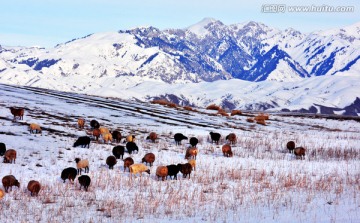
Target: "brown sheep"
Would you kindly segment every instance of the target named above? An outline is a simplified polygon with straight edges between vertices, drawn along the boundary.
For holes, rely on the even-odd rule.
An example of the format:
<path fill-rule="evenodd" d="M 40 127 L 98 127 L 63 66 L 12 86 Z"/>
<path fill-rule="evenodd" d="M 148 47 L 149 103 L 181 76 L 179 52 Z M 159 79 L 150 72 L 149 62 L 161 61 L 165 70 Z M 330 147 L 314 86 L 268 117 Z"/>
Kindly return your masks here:
<path fill-rule="evenodd" d="M 297 147 L 294 149 L 294 153 L 296 157 L 296 158 L 300 158 L 301 160 L 305 159 L 305 152 L 306 152 L 305 148 L 301 147 Z"/>
<path fill-rule="evenodd" d="M 6 151 L 4 155 L 4 161 L 2 162 L 7 163 L 12 163 L 13 160 L 15 165 L 15 162 L 17 154 L 15 150 L 14 149 L 10 149 Z"/>
<path fill-rule="evenodd" d="M 16 178 L 12 175 L 7 175 L 2 178 L 2 183 L 4 187 L 6 193 L 7 193 L 9 188 L 12 190 L 12 186 L 15 186 L 20 187 L 20 184 Z"/>
<path fill-rule="evenodd" d="M 230 133 L 230 134 L 226 136 L 226 141 L 227 139 L 230 143 L 231 144 L 235 145 L 237 140 L 237 138 L 235 134 L 234 133 Z"/>
<path fill-rule="evenodd" d="M 190 180 L 190 175 L 192 171 L 192 167 L 191 164 L 187 163 L 185 164 L 178 164 L 179 168 L 180 166 L 180 171 L 183 175 L 183 176 L 185 179 L 188 174 L 189 178 Z"/>
<path fill-rule="evenodd" d="M 198 153 L 198 149 L 196 148 L 189 148 L 186 150 L 185 159 L 187 159 L 191 158 L 196 160 L 196 157 Z"/>
<path fill-rule="evenodd" d="M 152 153 L 147 153 L 142 159 L 142 163 L 146 162 L 145 163 L 145 164 L 149 163 L 150 164 L 150 168 L 155 160 L 155 155 Z"/>
<path fill-rule="evenodd" d="M 286 145 L 286 146 L 290 153 L 292 153 L 294 151 L 295 147 L 295 142 L 293 141 L 289 141 Z"/>
<path fill-rule="evenodd" d="M 156 176 L 158 177 L 158 181 L 159 180 L 161 176 L 162 180 L 163 181 L 167 178 L 168 174 L 168 170 L 167 166 L 158 166 L 156 170 Z"/>
<path fill-rule="evenodd" d="M 81 118 L 79 118 L 77 122 L 78 123 L 78 127 L 79 129 L 83 129 L 85 124 L 85 119 Z"/>
<path fill-rule="evenodd" d="M 95 128 L 94 130 L 93 128 L 93 135 L 95 138 L 97 142 L 99 138 L 101 134 L 101 133 L 99 129 Z"/>
<path fill-rule="evenodd" d="M 224 156 L 227 157 L 232 157 L 233 153 L 232 154 L 231 146 L 227 144 L 226 144 L 222 146 L 222 151 Z"/>
<path fill-rule="evenodd" d="M 147 138 L 145 139 L 150 140 L 154 143 L 155 143 L 157 138 L 158 138 L 156 133 L 155 132 L 151 132 Z"/>
<path fill-rule="evenodd" d="M 0 190 L 0 200 L 5 196 L 5 192 L 1 189 Z"/>
<path fill-rule="evenodd" d="M 19 117 L 20 120 L 23 120 L 24 112 L 24 108 L 18 108 L 10 107 L 10 110 L 14 117 L 13 120 L 17 119 L 15 118 L 18 117 Z"/>
<path fill-rule="evenodd" d="M 120 143 L 122 136 L 120 131 L 115 130 L 115 131 L 112 132 L 113 141 L 114 140 L 117 142 L 115 143 Z"/>
<path fill-rule="evenodd" d="M 41 188 L 41 186 L 39 182 L 34 180 L 30 180 L 32 181 L 29 181 L 27 188 L 30 192 L 30 195 L 33 196 L 37 196 Z"/>
<path fill-rule="evenodd" d="M 133 163 L 134 165 L 134 160 L 130 157 L 128 157 L 124 159 L 124 173 L 127 167 L 128 169 L 129 167 L 129 172 L 130 170 L 129 166 L 130 167 Z"/>

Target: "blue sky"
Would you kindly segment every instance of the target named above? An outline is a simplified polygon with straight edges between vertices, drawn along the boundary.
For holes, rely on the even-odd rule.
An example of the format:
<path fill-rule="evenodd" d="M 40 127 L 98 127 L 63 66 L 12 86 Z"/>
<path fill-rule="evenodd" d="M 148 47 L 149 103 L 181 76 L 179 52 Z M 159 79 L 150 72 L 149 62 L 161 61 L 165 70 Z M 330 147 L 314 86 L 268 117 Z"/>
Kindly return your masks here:
<path fill-rule="evenodd" d="M 240 23 L 252 20 L 280 29 L 291 27 L 300 31 L 305 32 L 335 28 L 353 24 L 360 21 L 360 1 L 356 0 L 335 1 L 315 0 L 304 0 L 300 1 L 288 0 L 254 0 L 250 1 L 230 0 L 213 1 L 209 0 L 184 0 L 180 1 L 166 0 L 133 0 L 129 1 L 113 0 L 65 0 L 61 1 L 47 0 L 10 0 L 1 2 L 0 25 L 0 45 L 11 46 L 37 46 L 52 47 L 57 44 L 87 35 L 92 33 L 123 30 L 140 26 L 146 26 L 151 25 L 160 29 L 171 28 L 185 28 L 196 23 L 206 17 L 211 17 L 219 20 L 226 24 Z M 262 13 L 262 6 L 275 3 L 290 6 L 320 6 L 324 5 L 331 6 L 354 6 L 354 12 L 341 13 L 329 12 L 317 12 L 291 13 L 287 11 L 283 13 Z"/>

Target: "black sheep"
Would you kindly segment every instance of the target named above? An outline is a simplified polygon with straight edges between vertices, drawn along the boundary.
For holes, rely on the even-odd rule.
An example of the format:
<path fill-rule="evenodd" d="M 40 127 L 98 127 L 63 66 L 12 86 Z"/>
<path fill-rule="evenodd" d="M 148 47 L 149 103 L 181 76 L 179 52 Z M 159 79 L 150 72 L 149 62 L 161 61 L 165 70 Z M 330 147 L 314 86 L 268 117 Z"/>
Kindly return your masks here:
<path fill-rule="evenodd" d="M 106 163 L 109 167 L 109 169 L 113 169 L 113 167 L 117 162 L 116 157 L 114 156 L 108 156 L 106 160 Z"/>
<path fill-rule="evenodd" d="M 132 153 L 135 149 L 138 153 L 138 145 L 137 147 L 136 143 L 132 142 L 127 142 L 126 147 L 127 150 L 129 154 L 133 154 Z"/>
<path fill-rule="evenodd" d="M 112 136 L 113 140 L 117 141 L 116 142 L 116 143 L 120 143 L 122 136 L 120 132 L 116 130 L 112 132 Z"/>
<path fill-rule="evenodd" d="M 80 191 L 82 186 L 83 186 L 86 192 L 88 188 L 91 182 L 91 181 L 90 177 L 86 175 L 81 175 L 83 176 L 78 177 L 78 180 L 80 184 Z"/>
<path fill-rule="evenodd" d="M 5 154 L 6 150 L 6 145 L 4 143 L 0 143 L 0 156 L 3 156 Z"/>
<path fill-rule="evenodd" d="M 93 129 L 97 129 L 101 127 L 100 126 L 99 122 L 95 120 L 91 120 L 90 125 Z"/>
<path fill-rule="evenodd" d="M 190 176 L 192 169 L 192 168 L 191 164 L 187 163 L 185 164 L 180 164 L 176 165 L 180 168 L 180 172 L 184 175 L 183 176 L 185 179 L 188 174 L 189 178 L 190 180 Z"/>
<path fill-rule="evenodd" d="M 174 136 L 174 138 L 176 145 L 181 145 L 181 141 L 183 140 L 187 140 L 188 138 L 181 133 L 176 133 Z"/>
<path fill-rule="evenodd" d="M 65 184 L 65 180 L 68 179 L 70 180 L 68 181 L 74 181 L 75 177 L 76 179 L 77 174 L 77 170 L 75 168 L 71 167 L 64 169 L 61 174 L 61 177 L 63 180 Z"/>
<path fill-rule="evenodd" d="M 217 145 L 218 144 L 221 136 L 219 133 L 210 132 L 210 137 L 211 135 L 212 144 L 214 141 Z"/>
<path fill-rule="evenodd" d="M 112 151 L 113 155 L 117 158 L 115 159 L 120 159 L 120 156 L 122 160 L 123 158 L 124 153 L 125 149 L 124 146 L 122 146 L 118 145 L 120 146 L 115 146 Z"/>
<path fill-rule="evenodd" d="M 286 146 L 290 153 L 292 153 L 294 151 L 295 147 L 295 142 L 293 141 L 289 141 Z"/>
<path fill-rule="evenodd" d="M 189 141 L 189 142 L 192 147 L 196 147 L 196 146 L 198 143 L 199 142 L 197 138 L 195 137 L 191 137 Z"/>
<path fill-rule="evenodd" d="M 178 174 L 180 170 L 180 166 L 178 165 L 172 165 L 174 164 L 170 165 L 167 166 L 168 170 L 168 177 L 169 175 L 170 179 L 173 179 L 170 177 L 174 176 L 174 179 L 178 180 L 177 179 L 177 174 Z"/>
<path fill-rule="evenodd" d="M 87 145 L 89 149 L 90 141 L 90 137 L 86 136 L 82 136 L 81 138 L 80 136 L 74 144 L 73 147 L 82 146 L 80 147 L 85 148 Z"/>

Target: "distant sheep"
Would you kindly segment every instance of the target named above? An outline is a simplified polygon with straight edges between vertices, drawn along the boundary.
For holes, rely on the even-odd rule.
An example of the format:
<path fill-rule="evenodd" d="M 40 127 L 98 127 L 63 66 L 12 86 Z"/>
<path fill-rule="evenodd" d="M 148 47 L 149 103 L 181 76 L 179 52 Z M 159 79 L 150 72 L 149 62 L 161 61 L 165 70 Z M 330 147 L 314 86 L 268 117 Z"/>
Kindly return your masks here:
<path fill-rule="evenodd" d="M 85 148 L 87 145 L 89 149 L 90 141 L 90 137 L 86 136 L 82 136 L 81 138 L 80 136 L 74 144 L 73 147 L 82 146 L 80 147 Z"/>
<path fill-rule="evenodd" d="M 126 138 L 126 142 L 135 142 L 135 135 L 128 135 Z"/>
<path fill-rule="evenodd" d="M 180 166 L 178 165 L 172 165 L 174 164 L 170 165 L 167 166 L 168 170 L 168 175 L 170 178 L 171 180 L 171 177 L 175 177 L 173 178 L 177 180 L 177 174 L 178 174 L 180 170 Z"/>
<path fill-rule="evenodd" d="M 17 186 L 19 189 L 20 185 L 20 184 L 18 180 L 12 175 L 7 175 L 2 178 L 2 183 L 6 193 L 7 193 L 9 188 L 11 189 L 9 190 L 12 190 L 12 186 Z"/>
<path fill-rule="evenodd" d="M 176 133 L 174 136 L 175 144 L 177 145 L 181 145 L 181 141 L 183 140 L 187 140 L 189 138 L 185 136 L 181 133 Z"/>
<path fill-rule="evenodd" d="M 83 129 L 85 125 L 85 119 L 83 118 L 79 118 L 77 122 L 78 123 L 78 127 L 79 129 Z"/>
<path fill-rule="evenodd" d="M 6 145 L 4 143 L 0 143 L 0 156 L 3 156 L 5 154 L 6 150 Z"/>
<path fill-rule="evenodd" d="M 70 182 L 72 181 L 73 183 L 77 175 L 77 171 L 76 169 L 72 167 L 67 167 L 69 168 L 64 169 L 61 174 L 61 178 L 65 184 L 65 182 L 67 178 Z"/>
<path fill-rule="evenodd" d="M 126 148 L 129 154 L 133 154 L 131 153 L 136 150 L 138 153 L 138 149 L 139 150 L 137 145 L 133 142 L 129 142 L 126 144 Z"/>
<path fill-rule="evenodd" d="M 217 145 L 218 144 L 221 137 L 222 136 L 218 133 L 211 132 L 209 133 L 211 138 L 211 142 L 214 143 L 214 141 Z"/>
<path fill-rule="evenodd" d="M 10 110 L 13 116 L 14 116 L 13 120 L 14 120 L 17 118 L 15 117 L 19 117 L 20 120 L 23 120 L 24 112 L 24 108 L 18 108 L 10 107 Z"/>
<path fill-rule="evenodd" d="M 300 158 L 301 160 L 305 159 L 305 152 L 306 152 L 305 148 L 301 147 L 297 147 L 294 149 L 294 153 L 296 157 L 296 158 Z"/>
<path fill-rule="evenodd" d="M 96 129 L 100 128 L 100 126 L 99 122 L 95 120 L 91 120 L 90 122 L 90 126 L 94 129 Z"/>
<path fill-rule="evenodd" d="M 30 192 L 30 195 L 33 196 L 37 196 L 41 188 L 41 184 L 38 181 L 32 180 L 30 181 L 29 182 L 27 188 Z"/>
<path fill-rule="evenodd" d="M 129 166 L 130 167 L 133 163 L 134 165 L 134 160 L 130 157 L 128 157 L 124 159 L 124 173 L 127 167 L 128 169 L 129 167 L 129 172 L 130 170 Z"/>
<path fill-rule="evenodd" d="M 185 159 L 189 159 L 191 158 L 196 160 L 196 157 L 198 153 L 198 149 L 196 148 L 189 148 L 186 150 Z"/>
<path fill-rule="evenodd" d="M 129 167 L 130 171 L 130 179 L 132 179 L 132 175 L 134 174 L 135 175 L 138 173 L 140 173 L 140 177 L 141 177 L 143 172 L 145 172 L 149 174 L 150 174 L 150 169 L 145 165 L 141 163 L 139 164 L 133 164 Z"/>
<path fill-rule="evenodd" d="M 233 155 L 232 150 L 230 145 L 226 144 L 222 146 L 222 151 L 224 156 L 227 157 L 232 157 Z"/>
<path fill-rule="evenodd" d="M 230 133 L 230 134 L 226 136 L 226 141 L 227 139 L 230 143 L 231 144 L 233 145 L 236 144 L 237 138 L 235 134 L 234 133 Z"/>
<path fill-rule="evenodd" d="M 119 146 L 121 145 L 113 147 L 112 154 L 113 152 L 113 154 L 116 158 L 117 159 L 121 159 L 119 158 L 123 159 L 124 151 L 125 151 L 125 147 L 123 146 Z"/>
<path fill-rule="evenodd" d="M 31 123 L 29 127 L 29 131 L 30 133 L 34 133 L 35 131 L 35 134 L 43 132 L 42 131 L 40 125 L 33 123 Z"/>
<path fill-rule="evenodd" d="M 147 138 L 146 139 L 151 141 L 151 142 L 155 143 L 157 138 L 158 138 L 157 134 L 155 132 L 151 132 Z"/>
<path fill-rule="evenodd" d="M 118 162 L 117 161 L 115 156 L 108 156 L 106 160 L 106 163 L 109 167 L 109 169 L 113 169 L 114 165 Z"/>
<path fill-rule="evenodd" d="M 197 138 L 195 137 L 191 137 L 189 141 L 189 142 L 192 147 L 196 147 L 196 146 L 198 143 L 199 142 Z"/>
<path fill-rule="evenodd" d="M 101 134 L 100 130 L 98 129 L 93 129 L 93 136 L 95 137 L 96 141 L 98 141 Z"/>
<path fill-rule="evenodd" d="M 102 137 L 104 141 L 104 143 L 111 143 L 113 139 L 112 136 L 112 134 L 108 133 L 104 133 L 103 132 Z"/>
<path fill-rule="evenodd" d="M 187 162 L 192 166 L 192 170 L 194 170 L 195 172 L 196 168 L 196 160 L 192 159 L 191 159 Z"/>
<path fill-rule="evenodd" d="M 17 156 L 17 152 L 13 149 L 11 149 L 7 150 L 4 154 L 4 161 L 2 162 L 7 163 L 12 163 L 14 160 L 14 165 L 15 163 L 15 161 Z"/>
<path fill-rule="evenodd" d="M 106 133 L 110 133 L 109 129 L 104 127 L 100 127 L 99 129 L 101 134 L 102 134 L 102 135 Z"/>
<path fill-rule="evenodd" d="M 156 170 L 156 175 L 158 178 L 158 179 L 162 178 L 162 181 L 164 181 L 168 175 L 168 170 L 167 166 L 158 166 Z"/>
<path fill-rule="evenodd" d="M 295 142 L 294 141 L 290 141 L 288 142 L 287 142 L 286 146 L 290 153 L 292 153 L 294 151 L 295 147 Z"/>
<path fill-rule="evenodd" d="M 81 175 L 83 176 L 78 177 L 78 179 L 80 186 L 80 191 L 82 186 L 84 187 L 85 191 L 88 191 L 88 188 L 91 182 L 91 181 L 90 177 L 86 175 Z"/>
<path fill-rule="evenodd" d="M 155 160 L 155 155 L 152 153 L 147 153 L 142 159 L 142 163 L 146 162 L 145 163 L 145 164 L 149 163 L 150 164 L 150 168 Z"/>
<path fill-rule="evenodd" d="M 117 142 L 115 143 L 120 143 L 122 136 L 120 132 L 120 131 L 115 130 L 115 131 L 112 132 L 113 141 L 114 140 Z"/>
<path fill-rule="evenodd" d="M 190 175 L 192 171 L 192 167 L 191 164 L 187 163 L 183 164 L 178 164 L 179 168 L 180 166 L 180 171 L 183 175 L 183 178 L 186 178 L 188 175 L 190 180 Z"/>
<path fill-rule="evenodd" d="M 0 200 L 5 196 L 5 192 L 1 189 L 0 190 Z"/>
<path fill-rule="evenodd" d="M 87 173 L 89 172 L 89 161 L 87 159 L 83 159 L 81 160 L 80 158 L 76 158 L 75 160 L 77 168 L 77 174 L 80 175 L 81 175 L 82 169 L 83 168 L 84 168 L 84 172 Z"/>

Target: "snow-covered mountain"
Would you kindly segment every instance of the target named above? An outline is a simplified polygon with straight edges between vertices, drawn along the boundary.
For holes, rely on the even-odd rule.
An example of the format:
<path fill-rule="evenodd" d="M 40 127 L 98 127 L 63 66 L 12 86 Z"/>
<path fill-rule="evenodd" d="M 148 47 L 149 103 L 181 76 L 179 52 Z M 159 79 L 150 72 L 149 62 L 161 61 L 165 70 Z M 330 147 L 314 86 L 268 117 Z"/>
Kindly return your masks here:
<path fill-rule="evenodd" d="M 360 64 L 360 22 L 343 28 L 305 34 L 293 29 L 279 30 L 253 21 L 239 24 L 225 25 L 220 21 L 210 18 L 206 18 L 198 23 L 183 29 L 174 29 L 160 30 L 154 27 L 142 27 L 114 32 L 93 34 L 58 45 L 50 49 L 34 47 L 10 47 L 0 46 L 0 82 L 5 83 L 33 86 L 60 90 L 107 95 L 118 97 L 150 99 L 158 96 L 175 95 L 178 100 L 202 106 L 210 102 L 218 101 L 230 108 L 308 110 L 316 104 L 341 110 L 355 102 L 360 96 L 359 88 L 353 84 L 359 78 Z M 346 96 L 340 94 L 342 89 L 334 88 L 329 85 L 322 89 L 322 82 L 336 84 L 341 83 L 348 88 Z M 244 88 L 249 90 L 255 97 L 234 94 L 228 89 Z M 221 89 L 224 93 L 219 97 L 210 90 L 207 86 Z M 192 99 L 195 90 L 208 97 L 197 96 L 196 100 Z M 153 85 L 145 92 L 136 86 L 147 86 L 147 84 Z M 174 84 L 178 84 L 184 92 L 174 92 Z M 257 86 L 275 86 L 261 92 Z M 158 86 L 162 86 L 157 96 L 153 92 Z M 303 86 L 303 91 L 294 93 L 298 86 Z M 325 98 L 337 98 L 336 103 Z M 319 92 L 326 92 L 325 95 L 315 95 Z M 345 96 L 346 106 L 341 101 Z M 325 78 L 316 79 L 317 75 Z M 185 93 L 193 92 L 192 96 Z M 229 80 L 224 83 L 219 80 Z M 289 89 L 285 93 L 282 89 Z M 354 109 L 352 114 L 358 113 Z M 235 91 L 241 94 L 245 92 Z M 142 95 L 135 93 L 139 91 Z"/>

